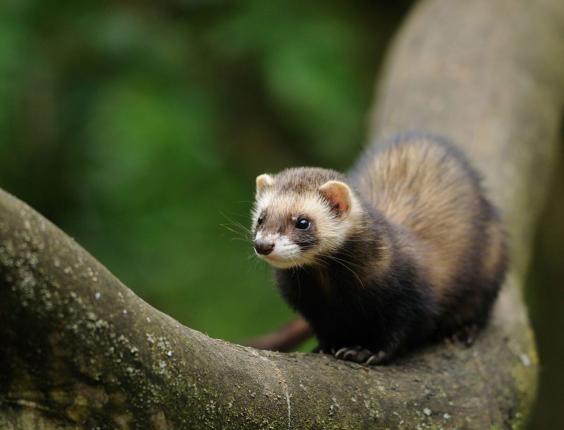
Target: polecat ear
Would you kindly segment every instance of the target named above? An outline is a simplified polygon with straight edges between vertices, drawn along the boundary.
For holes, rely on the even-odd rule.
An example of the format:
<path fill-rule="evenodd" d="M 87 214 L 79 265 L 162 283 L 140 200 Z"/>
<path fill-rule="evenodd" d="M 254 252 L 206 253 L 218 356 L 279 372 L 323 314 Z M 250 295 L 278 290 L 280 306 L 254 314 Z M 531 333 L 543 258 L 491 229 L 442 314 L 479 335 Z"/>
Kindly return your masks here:
<path fill-rule="evenodd" d="M 256 190 L 257 194 L 259 194 L 265 189 L 270 186 L 274 185 L 274 179 L 271 175 L 267 174 L 262 174 L 256 177 Z"/>
<path fill-rule="evenodd" d="M 348 185 L 340 181 L 330 180 L 322 185 L 319 190 L 324 197 L 329 201 L 332 206 L 332 209 L 336 211 L 339 216 L 346 214 L 350 211 L 352 202 L 352 192 Z"/>

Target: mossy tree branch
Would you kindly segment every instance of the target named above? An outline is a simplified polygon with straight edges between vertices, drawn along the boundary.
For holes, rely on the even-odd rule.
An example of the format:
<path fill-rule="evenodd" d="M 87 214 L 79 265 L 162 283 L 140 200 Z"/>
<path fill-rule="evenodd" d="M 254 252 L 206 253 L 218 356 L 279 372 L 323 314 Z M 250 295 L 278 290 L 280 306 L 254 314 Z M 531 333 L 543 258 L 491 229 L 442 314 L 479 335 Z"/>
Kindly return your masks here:
<path fill-rule="evenodd" d="M 25 204 L 0 191 L 0 428 L 222 428 L 259 429 L 414 428 L 418 425 L 436 428 L 482 428 L 518 426 L 525 419 L 534 391 L 537 363 L 533 340 L 520 294 L 535 219 L 542 205 L 564 99 L 562 32 L 564 28 L 564 8 L 559 0 L 520 1 L 506 0 L 429 0 L 418 6 L 400 33 L 391 54 L 380 88 L 374 118 L 374 136 L 415 129 L 444 134 L 460 144 L 482 171 L 493 199 L 503 209 L 511 234 L 512 267 L 490 324 L 471 348 L 445 343 L 428 348 L 387 367 L 368 368 L 337 361 L 324 355 L 260 351 L 213 339 L 183 326 L 139 299 L 82 248 Z"/>

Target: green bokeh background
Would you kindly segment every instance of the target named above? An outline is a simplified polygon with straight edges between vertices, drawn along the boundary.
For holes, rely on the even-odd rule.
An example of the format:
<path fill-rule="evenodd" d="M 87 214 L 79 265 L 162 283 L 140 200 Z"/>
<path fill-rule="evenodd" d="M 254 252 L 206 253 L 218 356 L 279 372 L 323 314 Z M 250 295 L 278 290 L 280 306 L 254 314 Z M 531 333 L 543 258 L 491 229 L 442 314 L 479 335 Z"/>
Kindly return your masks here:
<path fill-rule="evenodd" d="M 334 1 L 291 2 L 252 0 L 237 2 L 216 0 L 122 1 L 3 0 L 0 4 L 0 186 L 28 202 L 71 235 L 146 301 L 187 325 L 215 337 L 237 342 L 272 329 L 293 316 L 278 296 L 268 268 L 256 261 L 244 237 L 257 174 L 294 165 L 317 165 L 345 170 L 363 145 L 375 77 L 386 45 L 412 2 Z M 563 249 L 563 208 L 552 205 L 544 217 L 553 234 L 539 234 L 533 280 L 528 297 L 536 326 L 543 331 L 539 337 L 544 366 L 540 406 L 535 416 L 535 428 L 558 428 L 557 404 L 564 404 L 562 385 L 564 358 L 561 336 L 564 275 L 553 257 Z"/>

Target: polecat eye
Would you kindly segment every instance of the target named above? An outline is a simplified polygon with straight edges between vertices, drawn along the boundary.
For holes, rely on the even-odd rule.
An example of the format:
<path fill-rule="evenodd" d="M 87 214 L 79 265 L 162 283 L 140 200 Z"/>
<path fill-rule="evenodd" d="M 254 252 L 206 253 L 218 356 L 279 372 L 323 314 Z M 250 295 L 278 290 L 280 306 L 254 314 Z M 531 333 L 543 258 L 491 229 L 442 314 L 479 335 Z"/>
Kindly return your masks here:
<path fill-rule="evenodd" d="M 310 226 L 310 222 L 308 219 L 304 218 L 299 218 L 296 223 L 296 228 L 304 230 L 309 228 Z"/>
<path fill-rule="evenodd" d="M 262 214 L 261 214 L 257 220 L 257 225 L 261 225 L 264 221 L 265 217 L 264 213 Z"/>

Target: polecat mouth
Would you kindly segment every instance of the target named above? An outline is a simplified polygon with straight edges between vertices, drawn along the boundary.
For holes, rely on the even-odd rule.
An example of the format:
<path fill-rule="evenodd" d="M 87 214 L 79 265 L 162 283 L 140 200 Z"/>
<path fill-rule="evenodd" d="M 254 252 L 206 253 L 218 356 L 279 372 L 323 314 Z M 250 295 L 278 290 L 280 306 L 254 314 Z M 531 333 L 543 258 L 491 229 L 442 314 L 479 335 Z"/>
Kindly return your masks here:
<path fill-rule="evenodd" d="M 282 269 L 286 269 L 294 267 L 297 267 L 301 265 L 298 259 L 292 258 L 288 258 L 270 254 L 268 255 L 262 255 L 255 252 L 258 257 L 263 260 L 267 262 L 271 265 L 276 268 Z"/>

